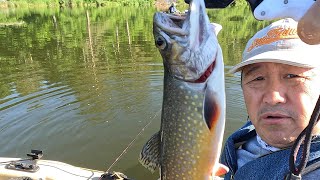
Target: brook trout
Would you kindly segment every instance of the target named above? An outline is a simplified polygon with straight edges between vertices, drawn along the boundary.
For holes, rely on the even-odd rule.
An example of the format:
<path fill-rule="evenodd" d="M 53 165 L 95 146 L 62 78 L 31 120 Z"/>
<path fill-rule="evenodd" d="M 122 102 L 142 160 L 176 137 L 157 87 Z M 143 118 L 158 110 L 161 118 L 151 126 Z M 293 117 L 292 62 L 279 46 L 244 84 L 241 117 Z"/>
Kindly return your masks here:
<path fill-rule="evenodd" d="M 210 24 L 203 0 L 193 0 L 190 4 L 189 11 L 184 15 L 176 15 L 157 12 L 154 16 L 153 32 L 156 45 L 162 55 L 164 68 L 164 85 L 163 100 L 160 131 L 151 137 L 144 147 L 140 155 L 140 162 L 146 167 L 152 171 L 160 167 L 160 174 L 161 180 L 205 180 L 210 179 L 211 173 L 215 173 L 218 168 L 218 161 L 220 154 L 224 132 L 225 120 L 225 103 L 224 68 L 222 52 L 216 36 L 221 29 L 221 26 L 217 24 Z"/>

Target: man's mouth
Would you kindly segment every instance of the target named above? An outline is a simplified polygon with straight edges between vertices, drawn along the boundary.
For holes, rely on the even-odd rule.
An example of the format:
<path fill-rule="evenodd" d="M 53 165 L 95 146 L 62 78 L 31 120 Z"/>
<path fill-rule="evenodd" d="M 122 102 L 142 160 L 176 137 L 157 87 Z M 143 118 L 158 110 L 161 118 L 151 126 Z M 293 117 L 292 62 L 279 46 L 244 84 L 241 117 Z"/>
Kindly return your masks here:
<path fill-rule="evenodd" d="M 269 112 L 271 113 L 265 113 L 260 116 L 260 119 L 264 122 L 268 124 L 274 124 L 281 123 L 285 120 L 291 119 L 292 118 L 288 115 L 283 113 Z"/>
<path fill-rule="evenodd" d="M 262 116 L 263 119 L 276 119 L 279 118 L 277 119 L 282 118 L 289 118 L 289 116 L 276 114 L 274 114 L 266 115 L 268 114 Z"/>
<path fill-rule="evenodd" d="M 281 116 L 268 116 L 265 118 L 268 118 L 271 119 L 269 118 L 273 119 L 284 118 Z"/>

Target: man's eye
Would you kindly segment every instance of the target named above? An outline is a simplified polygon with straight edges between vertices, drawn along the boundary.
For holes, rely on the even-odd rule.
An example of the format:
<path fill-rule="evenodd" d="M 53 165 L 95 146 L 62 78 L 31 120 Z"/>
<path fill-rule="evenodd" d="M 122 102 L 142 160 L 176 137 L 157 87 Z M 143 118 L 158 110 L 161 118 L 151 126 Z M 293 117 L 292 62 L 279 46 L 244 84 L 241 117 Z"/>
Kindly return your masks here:
<path fill-rule="evenodd" d="M 296 78 L 301 76 L 294 74 L 293 74 L 288 74 L 284 77 L 287 78 Z"/>
<path fill-rule="evenodd" d="M 255 81 L 260 81 L 265 79 L 261 76 L 258 77 L 252 80 Z"/>

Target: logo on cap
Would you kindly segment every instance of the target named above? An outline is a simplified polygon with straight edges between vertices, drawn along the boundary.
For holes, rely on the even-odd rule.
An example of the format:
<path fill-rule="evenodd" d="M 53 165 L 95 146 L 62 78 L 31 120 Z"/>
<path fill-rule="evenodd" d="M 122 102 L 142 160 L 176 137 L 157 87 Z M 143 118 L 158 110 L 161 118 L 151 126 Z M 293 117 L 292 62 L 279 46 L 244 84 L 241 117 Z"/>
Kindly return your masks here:
<path fill-rule="evenodd" d="M 247 52 L 249 52 L 253 49 L 260 46 L 273 43 L 274 42 L 279 40 L 288 39 L 294 39 L 299 38 L 297 34 L 297 29 L 295 28 L 291 28 L 277 27 L 279 28 L 274 28 L 268 31 L 264 37 L 258 38 L 255 39 L 247 50 Z"/>

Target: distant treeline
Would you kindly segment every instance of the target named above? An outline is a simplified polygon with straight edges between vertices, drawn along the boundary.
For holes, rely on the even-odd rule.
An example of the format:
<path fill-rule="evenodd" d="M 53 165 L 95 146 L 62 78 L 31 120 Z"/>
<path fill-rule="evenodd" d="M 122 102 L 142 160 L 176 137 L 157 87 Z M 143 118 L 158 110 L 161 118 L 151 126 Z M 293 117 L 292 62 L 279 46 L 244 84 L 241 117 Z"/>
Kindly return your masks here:
<path fill-rule="evenodd" d="M 89 6 L 97 7 L 112 6 L 149 6 L 155 3 L 153 2 L 155 1 L 145 0 L 0 0 L 0 8 L 8 8 L 29 7 L 40 7 L 44 6 L 51 7 L 72 8 L 82 7 Z"/>

